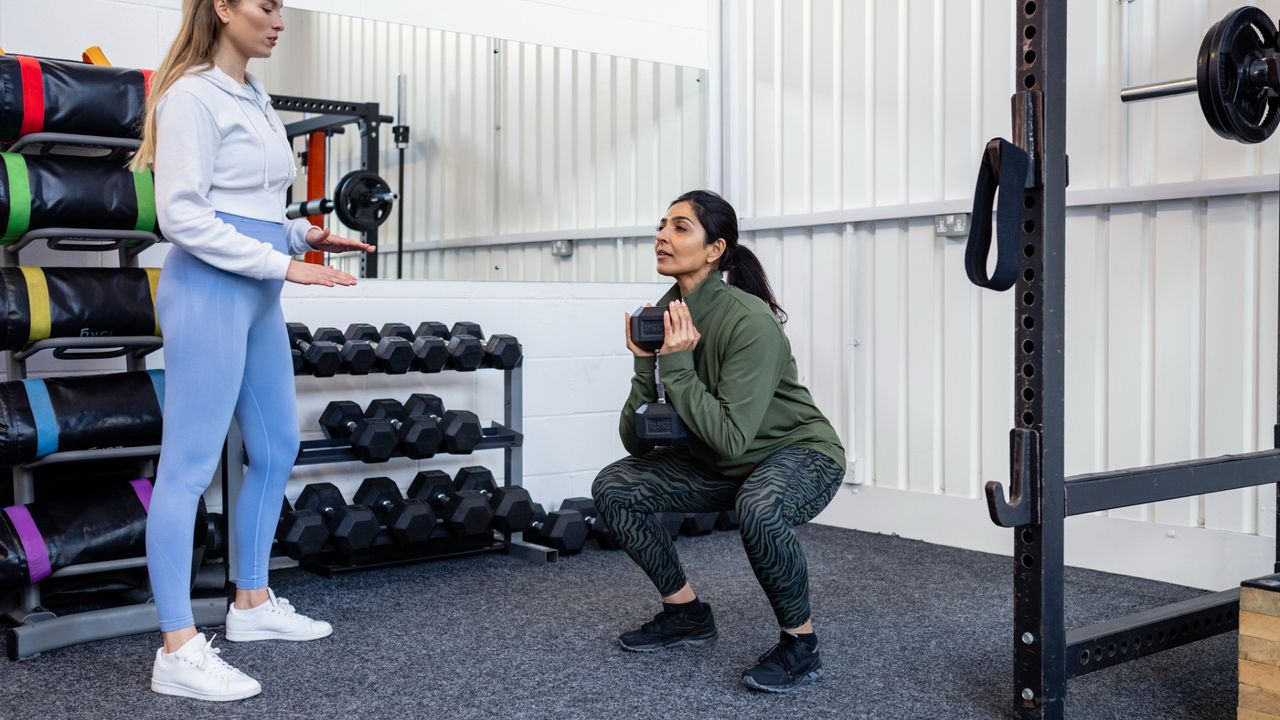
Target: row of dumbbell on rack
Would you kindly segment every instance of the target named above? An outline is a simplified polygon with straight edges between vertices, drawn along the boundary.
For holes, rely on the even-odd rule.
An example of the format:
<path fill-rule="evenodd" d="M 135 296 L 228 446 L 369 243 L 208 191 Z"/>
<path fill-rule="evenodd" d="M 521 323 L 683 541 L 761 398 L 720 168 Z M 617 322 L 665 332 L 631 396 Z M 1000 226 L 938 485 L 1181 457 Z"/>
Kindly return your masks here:
<path fill-rule="evenodd" d="M 514 335 L 494 334 L 486 339 L 480 326 L 473 322 L 457 322 L 450 328 L 439 321 L 421 322 L 415 331 L 404 323 L 385 323 L 380 330 L 369 324 L 357 323 L 349 325 L 345 333 L 333 327 L 319 328 L 313 333 L 302 323 L 286 323 L 295 375 L 330 377 L 340 373 L 358 375 L 371 373 L 404 374 L 411 370 L 427 373 L 437 373 L 445 370 L 472 371 L 482 368 L 512 369 L 518 366 L 522 358 L 522 348 Z"/>
<path fill-rule="evenodd" d="M 494 530 L 503 533 L 523 532 L 524 540 L 552 548 L 568 556 L 582 551 L 590 537 L 603 549 L 620 549 L 589 497 L 565 499 L 559 510 L 548 513 L 520 486 L 498 486 L 492 472 L 481 465 L 461 468 L 453 478 L 441 470 L 418 471 L 405 496 L 393 479 L 383 476 L 364 479 L 348 505 L 338 488 L 331 483 L 312 483 L 303 488 L 293 508 L 285 501 L 276 535 L 278 546 L 294 560 L 330 552 L 348 560 L 374 560 L 380 547 L 402 548 L 423 547 L 432 540 L 492 541 Z M 736 529 L 736 511 L 717 513 L 660 513 L 658 519 L 673 539 L 680 534 L 701 535 L 716 529 Z"/>
<path fill-rule="evenodd" d="M 398 453 L 412 459 L 429 458 L 440 452 L 452 454 L 470 454 L 483 438 L 483 430 L 477 415 L 466 410 L 446 410 L 440 397 L 426 393 L 413 393 L 405 403 L 387 398 L 375 399 L 363 410 L 354 401 L 331 401 L 320 415 L 319 423 L 327 438 L 347 441 L 356 457 L 367 463 L 384 462 Z"/>

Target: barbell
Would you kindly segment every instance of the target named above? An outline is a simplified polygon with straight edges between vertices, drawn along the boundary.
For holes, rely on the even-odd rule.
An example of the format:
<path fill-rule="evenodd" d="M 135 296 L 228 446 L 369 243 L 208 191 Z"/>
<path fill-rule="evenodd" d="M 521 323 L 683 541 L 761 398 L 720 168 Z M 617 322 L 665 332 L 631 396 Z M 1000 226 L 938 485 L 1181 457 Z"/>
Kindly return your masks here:
<path fill-rule="evenodd" d="M 1280 124 L 1280 49 L 1277 45 L 1277 27 L 1270 17 L 1256 7 L 1246 6 L 1232 11 L 1210 27 L 1203 40 L 1197 58 L 1196 77 L 1124 88 L 1121 92 L 1122 103 L 1196 93 L 1203 113 L 1211 128 L 1221 137 L 1243 143 L 1257 143 L 1269 138 Z"/>
<path fill-rule="evenodd" d="M 376 174 L 365 170 L 358 170 L 347 173 L 339 181 L 333 190 L 333 199 L 323 198 L 288 205 L 285 216 L 291 219 L 334 212 L 343 225 L 360 232 L 369 232 L 382 225 L 390 216 L 394 202 L 398 199 L 398 195 L 392 191 L 386 181 Z"/>

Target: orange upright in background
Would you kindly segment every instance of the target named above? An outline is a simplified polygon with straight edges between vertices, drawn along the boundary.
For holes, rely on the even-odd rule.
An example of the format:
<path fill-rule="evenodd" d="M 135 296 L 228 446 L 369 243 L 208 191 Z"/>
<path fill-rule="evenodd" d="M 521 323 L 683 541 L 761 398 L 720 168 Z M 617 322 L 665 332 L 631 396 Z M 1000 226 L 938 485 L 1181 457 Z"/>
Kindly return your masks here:
<path fill-rule="evenodd" d="M 308 137 L 307 154 L 307 200 L 309 201 L 325 197 L 326 165 L 326 137 L 323 131 L 311 132 Z M 303 261 L 314 264 L 324 264 L 324 252 L 313 251 L 305 254 Z M 325 227 L 325 217 L 321 215 L 314 215 L 307 218 L 314 226 Z"/>

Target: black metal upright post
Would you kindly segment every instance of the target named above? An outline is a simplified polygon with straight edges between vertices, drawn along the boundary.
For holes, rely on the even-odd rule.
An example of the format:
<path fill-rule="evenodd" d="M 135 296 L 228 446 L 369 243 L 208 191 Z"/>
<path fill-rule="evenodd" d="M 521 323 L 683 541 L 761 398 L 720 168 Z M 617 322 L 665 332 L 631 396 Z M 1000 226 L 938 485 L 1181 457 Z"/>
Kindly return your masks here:
<path fill-rule="evenodd" d="M 1022 719 L 1063 718 L 1066 677 L 1063 583 L 1065 498 L 1062 439 L 1064 435 L 1064 327 L 1066 48 L 1067 0 L 1017 0 L 1016 91 L 1013 97 L 1013 142 L 1027 152 L 1032 165 L 1022 203 L 1022 262 L 1016 285 L 1015 311 L 1015 418 L 1011 436 L 1013 475 L 1023 475 L 1034 493 L 1033 522 L 1015 529 L 1015 595 L 1014 604 L 1015 710 Z"/>

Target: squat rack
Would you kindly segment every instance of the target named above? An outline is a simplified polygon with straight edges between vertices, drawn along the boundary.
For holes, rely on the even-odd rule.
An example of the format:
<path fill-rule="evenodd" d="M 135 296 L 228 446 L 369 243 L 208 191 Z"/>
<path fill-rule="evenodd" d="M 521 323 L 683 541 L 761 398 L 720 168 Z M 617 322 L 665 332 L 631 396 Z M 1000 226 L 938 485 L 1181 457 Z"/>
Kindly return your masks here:
<path fill-rule="evenodd" d="M 1073 629 L 1064 627 L 1064 518 L 1128 506 L 1274 483 L 1280 478 L 1280 449 L 1268 450 L 1066 477 L 1064 470 L 1064 312 L 1066 145 L 1067 3 L 1062 0 L 1015 0 L 1017 20 L 1015 42 L 1016 66 L 1012 142 L 992 141 L 987 148 L 975 198 L 973 225 L 966 265 L 973 282 L 995 290 L 1015 289 L 1014 424 L 1010 432 L 1010 496 L 1007 501 L 1000 483 L 990 482 L 985 489 L 991 518 L 997 525 L 1014 528 L 1014 713 L 1023 720 L 1063 718 L 1066 680 L 1238 628 L 1239 590 L 1235 588 Z M 1002 196 L 996 216 L 999 232 L 999 258 L 994 275 L 986 277 L 986 257 L 990 242 L 991 200 L 998 182 Z M 1280 396 L 1273 446 L 1280 448 Z"/>

